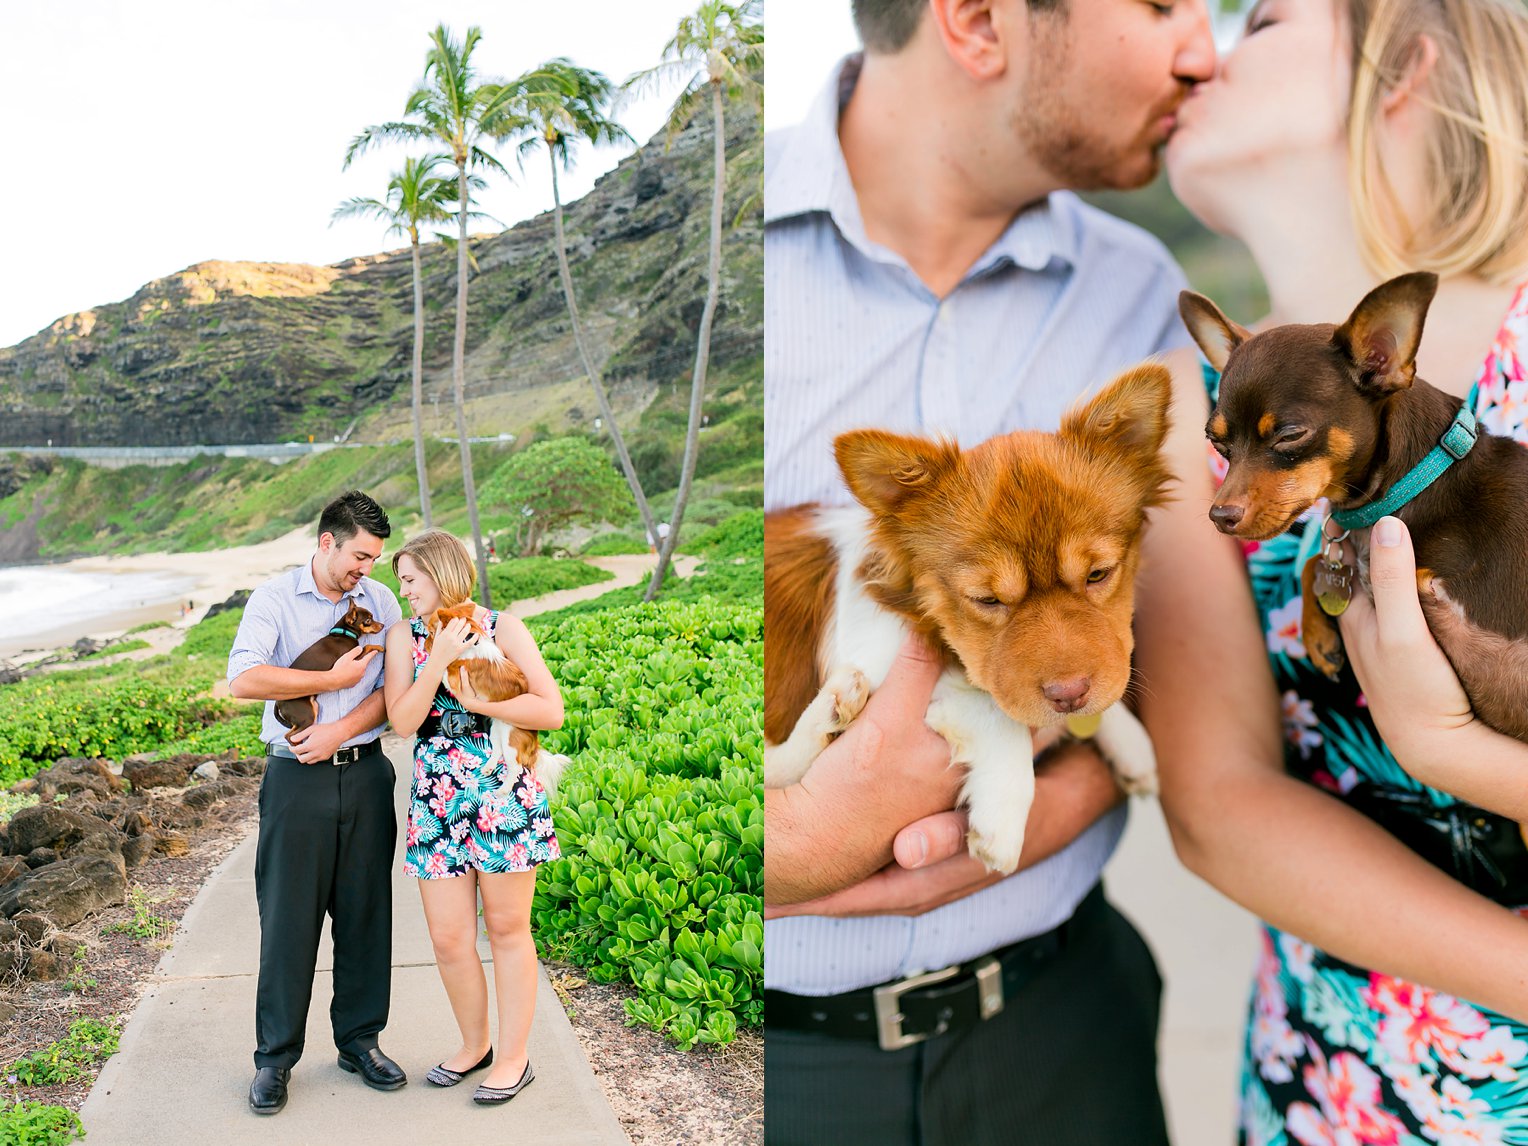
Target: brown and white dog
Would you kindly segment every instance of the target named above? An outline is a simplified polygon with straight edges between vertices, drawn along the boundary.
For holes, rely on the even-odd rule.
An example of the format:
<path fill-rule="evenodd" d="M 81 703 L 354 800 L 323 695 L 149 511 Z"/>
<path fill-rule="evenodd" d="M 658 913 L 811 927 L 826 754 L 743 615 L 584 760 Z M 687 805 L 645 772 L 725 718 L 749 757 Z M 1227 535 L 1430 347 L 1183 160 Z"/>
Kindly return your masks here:
<path fill-rule="evenodd" d="M 476 616 L 476 604 L 469 602 L 437 609 L 427 617 L 425 646 L 427 655 L 439 631 L 453 619 L 464 619 L 478 639 L 447 667 L 443 680 L 448 690 L 455 694 L 463 674 L 481 699 L 494 702 L 512 699 L 529 690 L 523 671 L 487 635 L 486 630 Z M 554 794 L 564 765 L 569 762 L 567 756 L 541 751 L 538 731 L 519 727 L 493 717 L 490 726 L 490 739 L 496 756 L 505 761 L 507 769 L 516 764 L 533 771 L 550 794 Z M 515 773 L 509 769 L 505 779 L 512 781 Z"/>
<path fill-rule="evenodd" d="M 306 671 L 321 671 L 331 669 L 340 657 L 357 648 L 363 636 L 379 633 L 385 628 L 365 607 L 353 600 L 344 616 L 330 631 L 299 654 L 289 667 Z M 276 700 L 273 710 L 277 720 L 290 727 L 284 738 L 290 743 L 293 735 L 317 722 L 318 706 L 316 695 Z M 379 651 L 381 646 L 372 646 Z"/>
<path fill-rule="evenodd" d="M 767 514 L 765 569 L 765 784 L 776 788 L 799 780 L 832 737 L 844 729 L 883 680 L 909 630 L 920 634 L 945 661 L 925 720 L 952 745 L 952 762 L 968 769 L 960 800 L 970 811 L 969 851 L 993 870 L 1011 873 L 1018 865 L 1034 783 L 1030 727 L 1101 716 L 1097 741 L 1129 792 L 1154 791 L 1155 763 L 1148 736 L 1120 701 L 1130 680 L 1134 583 L 1147 509 L 1160 503 L 1170 475 L 1161 456 L 1172 383 L 1166 367 L 1148 363 L 1121 374 L 1093 399 L 1068 413 L 1058 433 L 1013 432 L 962 451 L 955 443 L 865 429 L 842 434 L 833 443 L 837 461 L 858 506 L 831 509 L 808 505 Z"/>

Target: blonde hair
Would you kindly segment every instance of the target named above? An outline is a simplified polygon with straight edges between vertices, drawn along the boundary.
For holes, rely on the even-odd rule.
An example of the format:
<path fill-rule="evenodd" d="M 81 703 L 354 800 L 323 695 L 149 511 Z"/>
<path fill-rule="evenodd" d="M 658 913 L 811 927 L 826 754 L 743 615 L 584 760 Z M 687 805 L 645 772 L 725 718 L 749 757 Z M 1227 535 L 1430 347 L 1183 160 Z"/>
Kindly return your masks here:
<path fill-rule="evenodd" d="M 440 595 L 442 608 L 459 604 L 471 598 L 476 582 L 476 574 L 470 554 L 464 544 L 452 534 L 440 529 L 429 529 L 412 538 L 392 556 L 391 565 L 396 576 L 401 558 L 406 555 L 435 585 Z"/>
<path fill-rule="evenodd" d="M 1347 0 L 1353 58 L 1348 130 L 1352 207 L 1362 253 L 1372 269 L 1387 277 L 1408 270 L 1430 270 L 1442 276 L 1471 273 L 1498 284 L 1513 282 L 1528 266 L 1528 33 L 1528 11 L 1522 0 Z M 1428 198 L 1417 219 L 1407 219 L 1381 163 L 1375 129 L 1387 91 L 1400 84 L 1415 60 L 1423 34 L 1436 45 L 1437 59 L 1418 96 L 1435 114 L 1426 142 L 1424 184 Z M 1399 223 L 1399 234 L 1384 225 L 1386 217 Z"/>

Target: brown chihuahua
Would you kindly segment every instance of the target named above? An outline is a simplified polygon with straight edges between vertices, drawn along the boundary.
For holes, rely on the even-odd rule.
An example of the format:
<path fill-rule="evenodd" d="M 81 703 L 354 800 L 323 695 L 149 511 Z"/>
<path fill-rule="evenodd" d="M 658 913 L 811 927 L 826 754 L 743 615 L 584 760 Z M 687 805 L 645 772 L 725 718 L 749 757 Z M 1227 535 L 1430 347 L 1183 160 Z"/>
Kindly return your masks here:
<path fill-rule="evenodd" d="M 353 600 L 344 617 L 326 634 L 303 651 L 289 667 L 306 671 L 322 671 L 332 668 L 339 658 L 358 647 L 361 636 L 382 632 L 384 626 L 365 608 Z M 274 709 L 276 718 L 291 729 L 284 737 L 289 743 L 295 733 L 317 722 L 318 706 L 315 695 L 278 700 Z"/>
<path fill-rule="evenodd" d="M 1356 579 L 1368 589 L 1368 527 L 1386 513 L 1404 520 L 1414 540 L 1421 604 L 1431 630 L 1456 671 L 1478 717 L 1497 730 L 1528 741 L 1528 451 L 1508 438 L 1477 433 L 1473 416 L 1457 399 L 1415 376 L 1414 359 L 1437 281 L 1432 273 L 1412 273 L 1390 280 L 1371 291 L 1343 324 L 1284 325 L 1254 335 L 1226 318 L 1206 297 L 1184 291 L 1179 309 L 1191 334 L 1222 377 L 1218 399 L 1207 426 L 1208 437 L 1230 467 L 1209 514 L 1222 533 L 1253 541 L 1282 534 L 1320 498 L 1327 498 L 1334 512 L 1325 526 L 1328 545 L 1303 569 L 1303 640 L 1314 666 L 1335 678 L 1345 661 L 1335 617 L 1346 607 L 1353 577 L 1339 543 L 1347 537 L 1358 560 Z"/>

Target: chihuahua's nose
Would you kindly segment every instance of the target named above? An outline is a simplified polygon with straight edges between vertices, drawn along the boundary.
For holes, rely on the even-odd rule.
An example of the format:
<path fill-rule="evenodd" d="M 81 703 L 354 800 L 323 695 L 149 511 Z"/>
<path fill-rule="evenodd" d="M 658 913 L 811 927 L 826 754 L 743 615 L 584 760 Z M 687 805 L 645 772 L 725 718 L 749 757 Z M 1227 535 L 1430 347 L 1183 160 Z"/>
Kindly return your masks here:
<path fill-rule="evenodd" d="M 1082 676 L 1073 679 L 1053 682 L 1042 686 L 1043 693 L 1054 709 L 1059 713 L 1068 714 L 1076 711 L 1086 704 L 1091 683 L 1090 677 Z"/>
<path fill-rule="evenodd" d="M 1218 529 L 1223 532 L 1231 532 L 1245 516 L 1245 506 L 1230 504 L 1216 504 L 1210 510 L 1210 517 Z"/>

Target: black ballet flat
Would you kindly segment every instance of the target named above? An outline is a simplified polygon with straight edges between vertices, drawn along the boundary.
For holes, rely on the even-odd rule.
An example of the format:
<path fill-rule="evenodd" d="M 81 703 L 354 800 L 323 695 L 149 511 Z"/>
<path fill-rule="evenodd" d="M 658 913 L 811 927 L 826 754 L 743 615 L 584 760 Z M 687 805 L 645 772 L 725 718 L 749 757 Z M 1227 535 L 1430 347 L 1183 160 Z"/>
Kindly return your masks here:
<path fill-rule="evenodd" d="M 484 1057 L 476 1064 L 460 1072 L 452 1070 L 440 1064 L 430 1069 L 425 1076 L 426 1081 L 440 1087 L 451 1087 L 461 1082 L 466 1075 L 490 1066 L 493 1061 L 493 1049 L 491 1045 Z"/>

